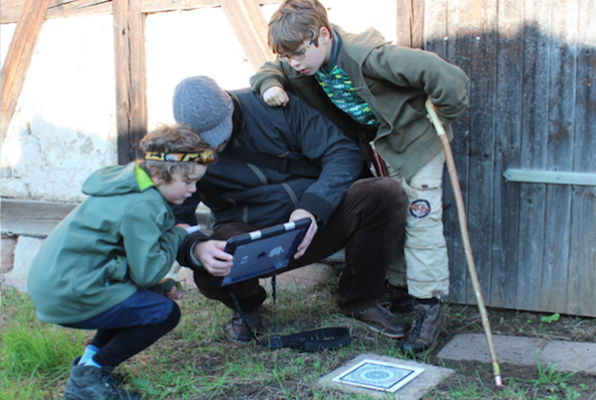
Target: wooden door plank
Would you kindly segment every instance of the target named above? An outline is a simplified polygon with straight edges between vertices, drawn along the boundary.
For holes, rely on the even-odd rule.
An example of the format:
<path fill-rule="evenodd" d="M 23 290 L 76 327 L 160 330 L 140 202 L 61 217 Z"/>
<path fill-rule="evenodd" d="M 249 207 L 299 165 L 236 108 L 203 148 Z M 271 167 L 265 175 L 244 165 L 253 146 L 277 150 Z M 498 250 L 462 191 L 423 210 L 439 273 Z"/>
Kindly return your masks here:
<path fill-rule="evenodd" d="M 419 48 L 423 49 L 424 47 L 425 0 L 397 0 L 397 16 L 396 20 L 397 34 L 396 44 L 405 47 Z"/>
<path fill-rule="evenodd" d="M 493 234 L 494 226 L 493 222 L 494 202 L 495 195 L 493 181 L 495 175 L 494 171 L 495 125 L 495 103 L 497 48 L 497 2 L 493 0 L 474 0 L 471 5 L 472 13 L 472 51 L 471 58 L 472 76 L 469 93 L 471 118 L 470 122 L 469 179 L 467 210 L 470 239 L 480 285 L 484 299 L 491 301 L 492 254 Z M 474 297 L 471 287 L 466 290 L 470 303 Z"/>
<path fill-rule="evenodd" d="M 492 256 L 491 297 L 487 301 L 491 306 L 514 308 L 516 304 L 517 282 L 510 277 L 517 275 L 518 224 L 519 214 L 518 207 L 519 185 L 509 185 L 502 177 L 502 172 L 510 167 L 520 165 L 520 147 L 522 107 L 522 86 L 517 83 L 522 81 L 522 65 L 519 61 L 523 56 L 523 38 L 522 33 L 523 9 L 517 0 L 499 0 L 498 11 L 498 46 L 497 61 L 496 114 L 494 172 L 492 179 L 494 186 L 493 225 L 493 242 L 490 248 Z"/>
<path fill-rule="evenodd" d="M 423 49 L 437 53 L 441 58 L 446 59 L 446 48 L 448 41 L 443 39 L 447 38 L 447 0 L 434 0 L 432 1 L 425 1 L 425 9 L 423 10 L 425 14 L 423 32 L 424 36 L 423 39 L 425 45 Z"/>
<path fill-rule="evenodd" d="M 574 2 L 553 2 L 552 14 L 549 83 L 549 95 L 547 99 L 549 108 L 548 117 L 547 164 L 549 170 L 562 171 L 570 171 L 573 165 L 571 157 L 574 137 L 575 92 L 576 72 L 578 5 Z M 546 198 L 546 218 L 544 250 L 544 266 L 542 278 L 541 309 L 564 312 L 567 292 L 570 233 L 571 203 L 572 188 L 564 185 L 547 185 Z"/>
<path fill-rule="evenodd" d="M 551 9 L 550 3 L 539 0 L 526 0 L 524 6 L 525 14 L 523 38 L 524 36 L 523 73 L 522 85 L 523 89 L 522 106 L 521 168 L 545 170 L 547 166 L 548 106 L 549 86 L 548 88 L 549 72 Z M 516 278 L 518 289 L 516 300 L 516 309 L 540 310 L 540 306 L 543 263 L 544 234 L 546 227 L 546 184 L 520 184 L 519 221 L 519 236 L 522 241 L 518 245 L 518 265 Z"/>
<path fill-rule="evenodd" d="M 261 12 L 257 3 L 253 0 L 219 0 L 220 4 L 233 28 L 240 43 L 250 63 L 256 71 L 263 64 L 267 61 L 273 60 L 274 56 L 266 44 L 267 28 L 267 24 Z"/>
<path fill-rule="evenodd" d="M 144 23 L 145 16 L 141 13 L 140 0 L 113 0 L 116 80 L 118 164 L 126 164 L 134 159 L 139 140 L 147 133 L 146 75 L 145 70 Z"/>
<path fill-rule="evenodd" d="M 593 226 L 596 219 L 596 187 L 575 186 L 573 190 L 571 216 L 569 269 L 567 291 L 566 313 L 575 315 L 596 316 L 596 256 L 596 231 Z M 596 13 L 596 2 L 589 0 L 580 0 L 579 5 L 578 42 L 576 88 L 575 131 L 573 146 L 573 171 L 596 173 L 596 111 L 596 53 L 594 48 L 596 44 L 596 27 L 593 22 L 593 17 Z"/>
<path fill-rule="evenodd" d="M 35 48 L 45 20 L 49 0 L 27 0 L 23 7 L 5 62 L 2 69 L 0 80 L 1 91 L 0 96 L 0 114 L 1 128 L 0 145 L 4 143 L 5 137 L 17 104 L 34 52 Z"/>
<path fill-rule="evenodd" d="M 444 229 L 449 253 L 450 275 L 450 291 L 449 300 L 462 303 L 475 303 L 466 262 L 453 192 L 448 173 L 445 169 L 443 180 L 443 187 Z M 445 1 L 445 8 L 446 34 L 443 39 L 444 57 L 447 61 L 456 65 L 463 69 L 470 79 L 472 78 L 471 33 L 468 26 L 472 23 L 471 6 L 472 0 Z M 452 124 L 455 136 L 451 144 L 466 209 L 468 204 L 469 174 L 470 113 L 467 111 Z M 470 83 L 468 83 L 468 91 L 470 88 Z"/>

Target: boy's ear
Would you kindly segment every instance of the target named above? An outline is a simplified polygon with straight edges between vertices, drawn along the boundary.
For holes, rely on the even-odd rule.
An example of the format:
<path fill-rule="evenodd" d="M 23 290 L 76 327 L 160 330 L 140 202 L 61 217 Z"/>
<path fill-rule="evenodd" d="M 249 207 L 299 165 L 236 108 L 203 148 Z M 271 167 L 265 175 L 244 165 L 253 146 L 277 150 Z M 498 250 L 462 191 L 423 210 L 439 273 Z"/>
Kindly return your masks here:
<path fill-rule="evenodd" d="M 156 186 L 160 186 L 165 181 L 161 178 L 161 174 L 159 174 L 157 168 L 152 168 L 151 170 L 150 177 L 153 182 Z"/>
<path fill-rule="evenodd" d="M 320 42 L 322 39 L 322 43 L 327 44 L 333 36 L 331 34 L 327 27 L 322 26 L 319 30 L 319 38 Z M 318 43 L 321 44 L 321 42 Z"/>

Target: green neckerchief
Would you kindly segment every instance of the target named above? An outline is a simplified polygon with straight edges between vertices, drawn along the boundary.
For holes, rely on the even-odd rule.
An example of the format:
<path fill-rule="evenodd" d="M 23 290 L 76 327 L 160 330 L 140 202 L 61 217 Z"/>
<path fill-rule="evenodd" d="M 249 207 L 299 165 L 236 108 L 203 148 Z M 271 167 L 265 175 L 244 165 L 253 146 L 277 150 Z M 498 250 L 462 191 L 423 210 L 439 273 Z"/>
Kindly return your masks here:
<path fill-rule="evenodd" d="M 143 191 L 148 188 L 155 185 L 151 178 L 150 177 L 142 168 L 137 165 L 134 170 L 136 179 L 138 184 L 141 191 Z"/>

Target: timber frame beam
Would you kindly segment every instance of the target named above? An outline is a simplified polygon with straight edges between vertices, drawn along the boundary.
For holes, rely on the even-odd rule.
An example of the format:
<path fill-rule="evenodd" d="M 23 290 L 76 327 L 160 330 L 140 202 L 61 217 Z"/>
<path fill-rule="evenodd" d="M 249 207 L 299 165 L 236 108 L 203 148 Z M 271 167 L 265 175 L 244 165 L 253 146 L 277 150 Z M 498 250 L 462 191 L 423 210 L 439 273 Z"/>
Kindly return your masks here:
<path fill-rule="evenodd" d="M 118 155 L 118 164 L 126 164 L 135 159 L 135 152 L 139 142 L 147 132 L 147 116 L 144 29 L 144 23 L 145 15 L 141 13 L 140 4 L 137 0 L 113 0 L 114 40 L 116 80 L 117 145 Z"/>
<path fill-rule="evenodd" d="M 27 0 L 25 4 L 15 31 L 7 56 L 5 63 L 2 69 L 0 81 L 1 88 L 0 99 L 0 118 L 1 130 L 0 145 L 4 143 L 5 137 L 11 120 L 13 115 L 33 56 L 34 50 L 45 20 L 48 6 L 50 0 Z"/>

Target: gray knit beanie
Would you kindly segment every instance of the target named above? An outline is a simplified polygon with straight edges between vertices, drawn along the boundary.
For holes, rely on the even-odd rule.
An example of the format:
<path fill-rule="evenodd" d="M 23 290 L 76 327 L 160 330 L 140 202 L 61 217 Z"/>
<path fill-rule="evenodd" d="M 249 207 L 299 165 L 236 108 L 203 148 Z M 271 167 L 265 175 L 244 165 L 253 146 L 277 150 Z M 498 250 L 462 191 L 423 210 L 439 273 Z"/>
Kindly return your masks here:
<path fill-rule="evenodd" d="M 219 86 L 213 79 L 205 76 L 198 76 L 185 79 L 179 83 L 175 89 L 173 100 L 173 109 L 174 117 L 177 123 L 184 123 L 199 132 L 202 138 L 208 142 L 212 147 L 218 146 L 226 140 L 230 133 L 231 119 L 234 109 L 230 96 L 224 91 Z"/>

